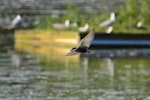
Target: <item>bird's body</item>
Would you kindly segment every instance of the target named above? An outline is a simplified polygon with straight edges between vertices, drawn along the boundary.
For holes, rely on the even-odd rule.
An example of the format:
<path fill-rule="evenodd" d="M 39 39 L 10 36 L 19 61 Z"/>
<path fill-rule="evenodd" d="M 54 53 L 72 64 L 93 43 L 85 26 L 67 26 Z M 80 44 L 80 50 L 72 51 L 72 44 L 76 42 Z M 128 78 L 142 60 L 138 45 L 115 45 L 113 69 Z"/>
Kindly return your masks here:
<path fill-rule="evenodd" d="M 99 24 L 100 27 L 111 26 L 115 23 L 116 19 L 115 14 L 113 11 L 110 15 L 110 18 L 107 20 Z"/>
<path fill-rule="evenodd" d="M 83 47 L 76 48 L 76 51 L 79 52 L 84 53 L 88 52 L 88 47 L 85 46 Z"/>
<path fill-rule="evenodd" d="M 143 25 L 144 24 L 140 21 L 139 21 L 136 26 L 137 29 L 142 30 L 147 30 L 147 27 Z"/>
<path fill-rule="evenodd" d="M 107 34 L 109 34 L 113 32 L 113 26 L 109 26 L 106 31 Z"/>
<path fill-rule="evenodd" d="M 99 24 L 100 27 L 108 27 L 106 31 L 107 35 L 108 34 L 112 33 L 113 29 L 113 25 L 116 21 L 116 17 L 114 12 L 113 11 L 110 15 L 110 18 L 107 20 Z"/>
<path fill-rule="evenodd" d="M 93 30 L 87 34 L 80 42 L 78 47 L 74 48 L 72 48 L 72 50 L 65 55 L 68 56 L 79 54 L 82 53 L 86 53 L 90 52 L 89 48 L 93 39 L 94 39 L 95 33 Z"/>

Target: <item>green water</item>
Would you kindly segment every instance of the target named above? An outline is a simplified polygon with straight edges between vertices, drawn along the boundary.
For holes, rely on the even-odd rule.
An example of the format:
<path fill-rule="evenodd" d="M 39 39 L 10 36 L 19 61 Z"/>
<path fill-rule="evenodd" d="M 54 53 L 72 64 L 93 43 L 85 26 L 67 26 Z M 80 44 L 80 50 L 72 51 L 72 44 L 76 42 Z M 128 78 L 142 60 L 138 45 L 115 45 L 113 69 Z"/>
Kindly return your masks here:
<path fill-rule="evenodd" d="M 34 55 L 25 53 L 15 53 L 16 57 L 15 60 L 12 60 L 13 57 L 12 54 L 8 54 L 0 53 L 0 96 L 1 100 L 9 100 L 7 99 L 14 100 L 149 100 L 150 96 L 150 73 L 149 64 L 150 66 L 149 58 L 139 57 L 141 58 L 91 58 L 83 57 L 77 62 L 72 63 L 70 58 L 66 58 L 64 63 L 59 63 L 56 58 L 55 62 L 51 60 L 47 60 L 47 58 L 42 57 L 40 58 Z M 14 65 L 14 61 L 18 62 L 18 58 L 20 62 L 18 66 Z"/>
<path fill-rule="evenodd" d="M 136 56 L 128 57 L 130 56 L 110 57 L 105 56 L 101 57 L 93 57 L 89 56 L 83 57 L 78 56 L 74 58 L 72 57 L 66 57 L 55 53 L 53 56 L 47 55 L 43 55 L 37 52 L 36 53 L 32 52 L 28 53 L 21 49 L 17 50 L 13 48 L 10 44 L 0 46 L 0 100 L 149 100 L 150 98 L 150 60 L 149 56 Z M 103 55 L 105 54 L 108 55 L 106 50 Z"/>
<path fill-rule="evenodd" d="M 112 58 L 114 59 L 108 58 L 88 58 L 84 57 L 86 58 L 80 58 L 80 60 L 77 65 L 73 67 L 71 64 L 62 68 L 62 66 L 53 67 L 55 66 L 49 68 L 49 70 L 52 70 L 54 75 L 53 76 L 49 78 L 48 85 L 50 85 L 49 89 L 48 89 L 51 94 L 51 98 L 55 99 L 74 100 L 142 100 L 148 100 L 150 93 L 149 88 L 150 90 L 149 82 L 150 84 L 150 80 L 149 75 L 150 75 L 149 64 L 150 66 L 149 58 Z M 46 67 L 45 70 L 47 70 Z"/>

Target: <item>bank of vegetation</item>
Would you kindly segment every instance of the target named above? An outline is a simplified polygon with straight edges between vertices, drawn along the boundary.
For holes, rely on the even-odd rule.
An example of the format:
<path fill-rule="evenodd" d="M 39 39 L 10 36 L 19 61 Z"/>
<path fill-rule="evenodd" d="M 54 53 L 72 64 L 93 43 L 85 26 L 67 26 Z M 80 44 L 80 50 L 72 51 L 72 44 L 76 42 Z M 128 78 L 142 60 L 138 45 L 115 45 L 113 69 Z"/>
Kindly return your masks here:
<path fill-rule="evenodd" d="M 149 12 L 150 6 L 150 2 L 147 0 L 126 0 L 126 4 L 119 7 L 114 12 L 118 13 L 117 14 L 117 20 L 115 24 L 114 25 L 114 32 L 117 33 L 150 33 L 150 20 L 149 15 L 150 17 L 150 10 Z M 101 11 L 101 13 L 100 14 L 96 13 L 88 14 L 90 13 L 85 13 L 81 12 L 79 8 L 71 3 L 69 3 L 67 7 L 67 9 L 68 9 L 66 14 L 60 15 L 60 16 L 56 18 L 52 18 L 51 15 L 45 15 L 44 22 L 43 19 L 42 19 L 38 21 L 37 29 L 42 29 L 46 30 L 53 29 L 52 24 L 59 22 L 63 22 L 67 19 L 68 19 L 72 22 L 76 22 L 78 25 L 79 26 L 75 28 L 70 28 L 66 30 L 72 30 L 77 31 L 78 29 L 78 27 L 83 26 L 85 23 L 89 23 L 90 27 L 90 29 L 94 29 L 93 28 L 98 32 L 105 32 L 106 28 L 101 28 L 99 27 L 99 23 L 109 18 L 111 12 L 109 11 Z M 143 25 L 147 27 L 147 29 L 145 30 L 140 30 L 135 28 L 136 24 L 140 21 L 144 24 Z"/>

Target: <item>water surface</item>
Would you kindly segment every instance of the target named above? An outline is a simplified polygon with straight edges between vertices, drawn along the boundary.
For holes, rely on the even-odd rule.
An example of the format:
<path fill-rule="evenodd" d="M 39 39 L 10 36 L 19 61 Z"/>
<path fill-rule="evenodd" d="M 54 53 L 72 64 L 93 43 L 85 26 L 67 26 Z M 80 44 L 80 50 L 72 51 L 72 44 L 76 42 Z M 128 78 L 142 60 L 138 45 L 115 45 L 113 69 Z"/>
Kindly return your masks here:
<path fill-rule="evenodd" d="M 29 48 L 23 49 L 17 49 L 20 47 L 11 48 L 11 45 L 6 45 L 0 48 L 0 99 L 3 100 L 150 100 L 150 70 L 150 66 L 149 57 L 144 55 L 142 56 L 118 56 L 120 57 L 112 56 L 84 56 L 66 57 L 61 54 L 55 54 L 54 51 L 50 51 L 50 53 L 44 54 L 38 51 L 41 46 L 36 46 L 34 50 L 38 50 L 32 53 L 33 47 L 31 50 L 30 44 L 27 44 Z M 107 54 L 115 54 L 117 52 L 109 50 L 108 53 L 105 49 L 98 52 L 96 50 L 96 54 L 102 55 Z M 126 53 L 131 51 L 122 50 Z M 45 50 L 52 49 L 50 48 Z"/>

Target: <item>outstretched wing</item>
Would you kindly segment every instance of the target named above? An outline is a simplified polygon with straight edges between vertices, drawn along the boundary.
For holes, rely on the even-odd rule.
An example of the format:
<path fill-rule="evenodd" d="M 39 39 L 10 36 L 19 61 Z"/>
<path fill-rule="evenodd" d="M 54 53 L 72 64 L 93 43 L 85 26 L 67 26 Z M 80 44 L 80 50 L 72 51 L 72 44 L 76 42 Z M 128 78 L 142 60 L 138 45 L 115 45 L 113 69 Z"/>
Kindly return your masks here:
<path fill-rule="evenodd" d="M 79 46 L 80 47 L 85 47 L 83 46 L 90 47 L 91 43 L 94 38 L 95 34 L 94 30 L 93 30 L 90 32 L 80 41 Z"/>
<path fill-rule="evenodd" d="M 80 53 L 75 51 L 71 51 L 67 53 L 66 56 L 70 56 L 79 54 Z"/>

